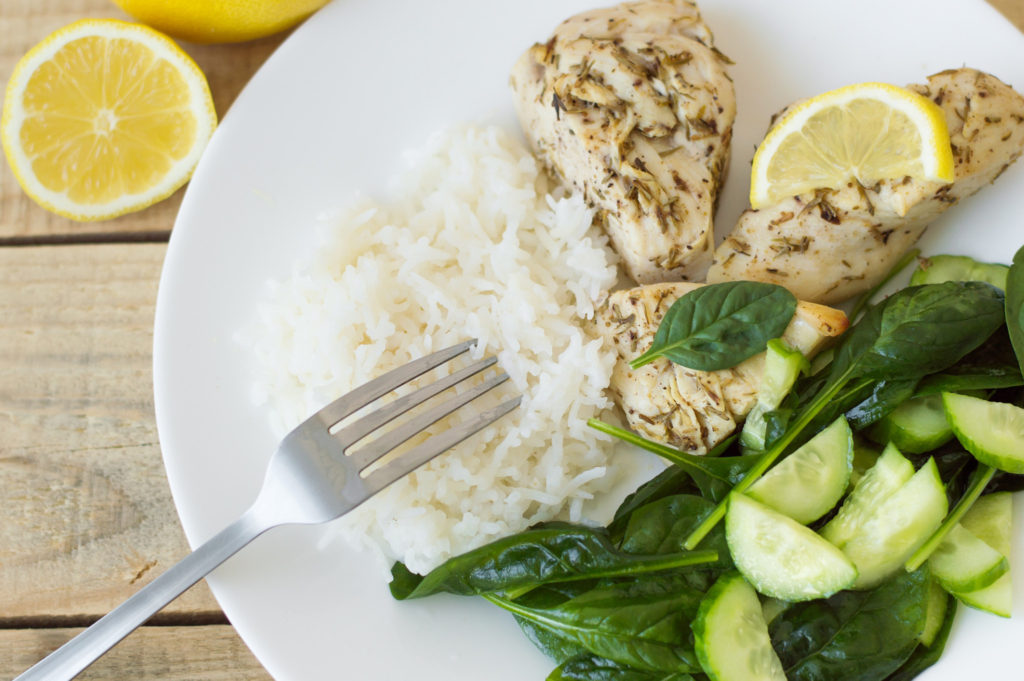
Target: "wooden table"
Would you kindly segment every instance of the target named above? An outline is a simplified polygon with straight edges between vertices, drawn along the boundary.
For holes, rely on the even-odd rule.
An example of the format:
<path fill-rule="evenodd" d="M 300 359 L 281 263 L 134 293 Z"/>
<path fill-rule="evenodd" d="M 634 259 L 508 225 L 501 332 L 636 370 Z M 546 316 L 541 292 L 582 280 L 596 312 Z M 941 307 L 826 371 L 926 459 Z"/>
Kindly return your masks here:
<path fill-rule="evenodd" d="M 0 679 L 12 678 L 170 566 L 188 550 L 172 504 L 161 461 L 152 404 L 151 353 L 154 306 L 159 273 L 181 193 L 142 212 L 105 222 L 80 224 L 52 215 L 34 204 L 21 192 L 6 163 L 0 165 Z M 203 679 L 262 680 L 270 678 L 233 631 L 204 583 L 192 589 L 81 676 L 86 679 Z M 5 84 L 18 58 L 46 34 L 76 19 L 91 16 L 125 18 L 108 0 L 4 0 L 0 14 L 0 80 Z M 185 46 L 207 75 L 220 115 L 225 112 L 246 81 L 281 42 L 281 36 L 239 45 Z M 1007 17 L 1024 30 L 1024 0 L 991 0 Z"/>

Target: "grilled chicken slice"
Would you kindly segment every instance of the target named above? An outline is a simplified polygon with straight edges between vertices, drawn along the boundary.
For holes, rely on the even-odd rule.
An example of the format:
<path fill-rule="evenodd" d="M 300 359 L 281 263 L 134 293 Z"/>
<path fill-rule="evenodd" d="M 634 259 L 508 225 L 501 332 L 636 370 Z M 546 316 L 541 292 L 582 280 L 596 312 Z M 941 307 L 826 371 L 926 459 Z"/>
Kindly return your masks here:
<path fill-rule="evenodd" d="M 715 259 L 707 281 L 754 280 L 784 285 L 800 299 L 829 304 L 840 302 L 865 291 L 882 279 L 895 263 L 922 235 L 927 225 L 950 206 L 971 195 L 998 177 L 1024 151 L 1024 98 L 997 78 L 970 68 L 943 71 L 928 78 L 927 84 L 909 86 L 942 107 L 950 134 L 955 165 L 955 180 L 951 185 L 903 178 L 864 188 L 855 182 L 839 190 L 823 190 L 790 198 L 768 208 L 745 211 L 731 233 L 715 252 Z"/>
<path fill-rule="evenodd" d="M 667 443 L 687 452 L 703 454 L 730 435 L 755 404 L 764 367 L 764 352 L 728 369 L 708 372 L 688 369 L 661 358 L 636 370 L 630 369 L 629 362 L 649 349 L 662 318 L 677 298 L 703 284 L 681 283 L 664 283 L 644 286 L 612 293 L 596 320 L 597 329 L 606 342 L 613 342 L 619 355 L 611 380 L 611 389 L 631 428 L 650 439 Z M 848 327 L 847 316 L 841 311 L 814 303 L 799 302 L 795 316 L 782 336 L 788 343 L 810 357 L 832 337 L 839 335 Z"/>
<path fill-rule="evenodd" d="M 578 14 L 562 23 L 547 42 L 530 47 L 515 64 L 510 78 L 519 119 L 532 147 L 544 164 L 564 181 L 582 191 L 588 202 L 595 206 L 629 276 L 640 283 L 674 280 L 702 280 L 710 263 L 713 246 L 712 216 L 727 163 L 735 111 L 734 89 L 724 67 L 729 61 L 713 47 L 712 37 L 694 4 L 683 0 L 646 0 Z"/>

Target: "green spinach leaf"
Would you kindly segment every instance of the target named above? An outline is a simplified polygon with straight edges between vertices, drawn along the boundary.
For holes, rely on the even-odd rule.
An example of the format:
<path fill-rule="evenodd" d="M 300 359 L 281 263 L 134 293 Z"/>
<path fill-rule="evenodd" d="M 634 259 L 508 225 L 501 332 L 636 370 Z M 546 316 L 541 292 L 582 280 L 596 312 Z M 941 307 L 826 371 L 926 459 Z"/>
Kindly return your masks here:
<path fill-rule="evenodd" d="M 595 655 L 642 670 L 660 672 L 686 672 L 701 671 L 692 644 L 690 623 L 698 608 L 704 592 L 694 588 L 683 575 L 661 574 L 634 580 L 604 580 L 593 588 L 559 603 L 538 602 L 539 595 L 532 592 L 522 599 L 512 600 L 493 594 L 483 594 L 484 598 L 522 618 L 537 622 L 560 637 L 583 647 Z"/>
<path fill-rule="evenodd" d="M 675 301 L 661 321 L 650 348 L 630 364 L 635 369 L 663 356 L 675 363 L 696 370 L 712 371 L 731 367 L 766 349 L 768 340 L 781 336 L 795 313 L 797 301 L 791 293 L 781 286 L 756 282 L 739 281 L 707 285 L 691 291 Z"/>
<path fill-rule="evenodd" d="M 887 678 L 886 681 L 910 681 L 939 660 L 943 652 L 951 630 L 957 608 L 957 601 L 953 596 L 949 596 L 945 617 L 938 633 L 930 646 L 919 645 L 905 664 Z"/>
<path fill-rule="evenodd" d="M 674 495 L 649 503 L 633 512 L 619 548 L 625 552 L 640 554 L 671 554 L 681 551 L 686 537 L 715 506 L 712 502 L 698 496 L 688 495 Z M 730 568 L 732 564 L 724 533 L 721 528 L 717 528 L 702 545 L 707 549 L 718 552 L 718 561 L 703 565 L 702 569 L 724 570 Z"/>
<path fill-rule="evenodd" d="M 1005 320 L 1021 372 L 1024 373 L 1024 246 L 1014 256 L 1007 280 L 1005 310 Z"/>
<path fill-rule="evenodd" d="M 686 552 L 658 555 L 624 553 L 616 549 L 605 530 L 562 523 L 548 523 L 496 541 L 450 559 L 422 577 L 413 574 L 400 562 L 392 567 L 391 594 L 398 600 L 423 597 L 440 592 L 468 595 L 523 589 L 546 583 L 578 580 L 612 576 L 626 576 L 681 568 L 718 560 L 715 551 Z"/>
<path fill-rule="evenodd" d="M 590 655 L 581 655 L 564 662 L 549 675 L 546 681 L 695 681 L 692 675 L 685 673 L 644 671 L 625 666 L 610 660 Z"/>
<path fill-rule="evenodd" d="M 650 480 L 642 485 L 626 497 L 617 509 L 608 528 L 612 540 L 618 543 L 630 521 L 631 514 L 640 507 L 668 496 L 699 491 L 692 478 L 685 469 L 677 465 L 670 465 Z"/>
<path fill-rule="evenodd" d="M 918 644 L 917 638 L 924 626 L 928 595 L 927 573 L 920 570 L 913 573 L 902 573 L 870 591 L 845 591 L 826 599 L 793 604 L 774 619 L 769 627 L 772 643 L 782 663 L 789 681 L 832 681 L 836 679 L 856 679 L 860 681 L 881 681 L 898 669 L 909 659 Z"/>

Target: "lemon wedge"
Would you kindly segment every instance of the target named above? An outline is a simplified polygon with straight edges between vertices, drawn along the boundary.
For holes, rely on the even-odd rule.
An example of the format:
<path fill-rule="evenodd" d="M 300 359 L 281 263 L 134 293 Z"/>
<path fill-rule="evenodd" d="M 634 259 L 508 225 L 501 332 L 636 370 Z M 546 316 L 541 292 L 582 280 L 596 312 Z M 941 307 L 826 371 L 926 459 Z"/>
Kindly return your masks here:
<path fill-rule="evenodd" d="M 0 138 L 13 173 L 27 194 L 46 209 L 75 220 L 100 220 L 138 210 L 168 196 L 188 180 L 216 125 L 216 115 L 206 79 L 196 64 L 169 38 L 145 26 L 114 20 L 81 20 L 58 30 L 30 50 L 18 63 L 7 86 L 0 129 Z"/>
<path fill-rule="evenodd" d="M 905 177 L 947 183 L 954 180 L 953 160 L 948 131 L 942 110 L 930 100 L 909 90 L 882 83 L 860 83 L 821 94 L 796 105 L 772 127 L 757 150 L 753 159 L 750 198 L 751 206 L 756 209 L 802 193 L 824 188 L 838 189 L 854 179 L 868 187 L 878 181 Z"/>
<path fill-rule="evenodd" d="M 197 43 L 217 43 L 247 41 L 271 35 L 294 26 L 325 4 L 326 0 L 113 0 L 117 5 L 138 20 L 176 38 Z"/>

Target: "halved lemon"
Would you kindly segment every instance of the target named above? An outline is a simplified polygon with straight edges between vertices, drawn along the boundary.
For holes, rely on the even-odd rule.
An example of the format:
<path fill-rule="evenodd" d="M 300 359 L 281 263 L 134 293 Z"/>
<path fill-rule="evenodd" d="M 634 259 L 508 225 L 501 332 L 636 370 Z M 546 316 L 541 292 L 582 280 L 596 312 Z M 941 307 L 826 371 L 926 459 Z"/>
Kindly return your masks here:
<path fill-rule="evenodd" d="M 954 180 L 953 157 L 943 111 L 929 99 L 909 90 L 882 83 L 861 83 L 826 92 L 796 105 L 772 127 L 757 150 L 753 160 L 750 199 L 752 208 L 763 207 L 802 193 L 824 188 L 839 189 L 853 179 L 868 187 L 878 181 L 905 177 L 947 183 Z"/>
<path fill-rule="evenodd" d="M 28 52 L 18 63 L 7 86 L 0 129 L 3 146 L 15 176 L 27 194 L 46 209 L 76 220 L 100 220 L 138 210 L 168 196 L 188 180 L 216 125 L 216 115 L 206 79 L 196 64 L 169 38 L 145 26 L 114 20 L 82 20 L 57 30 Z"/>

